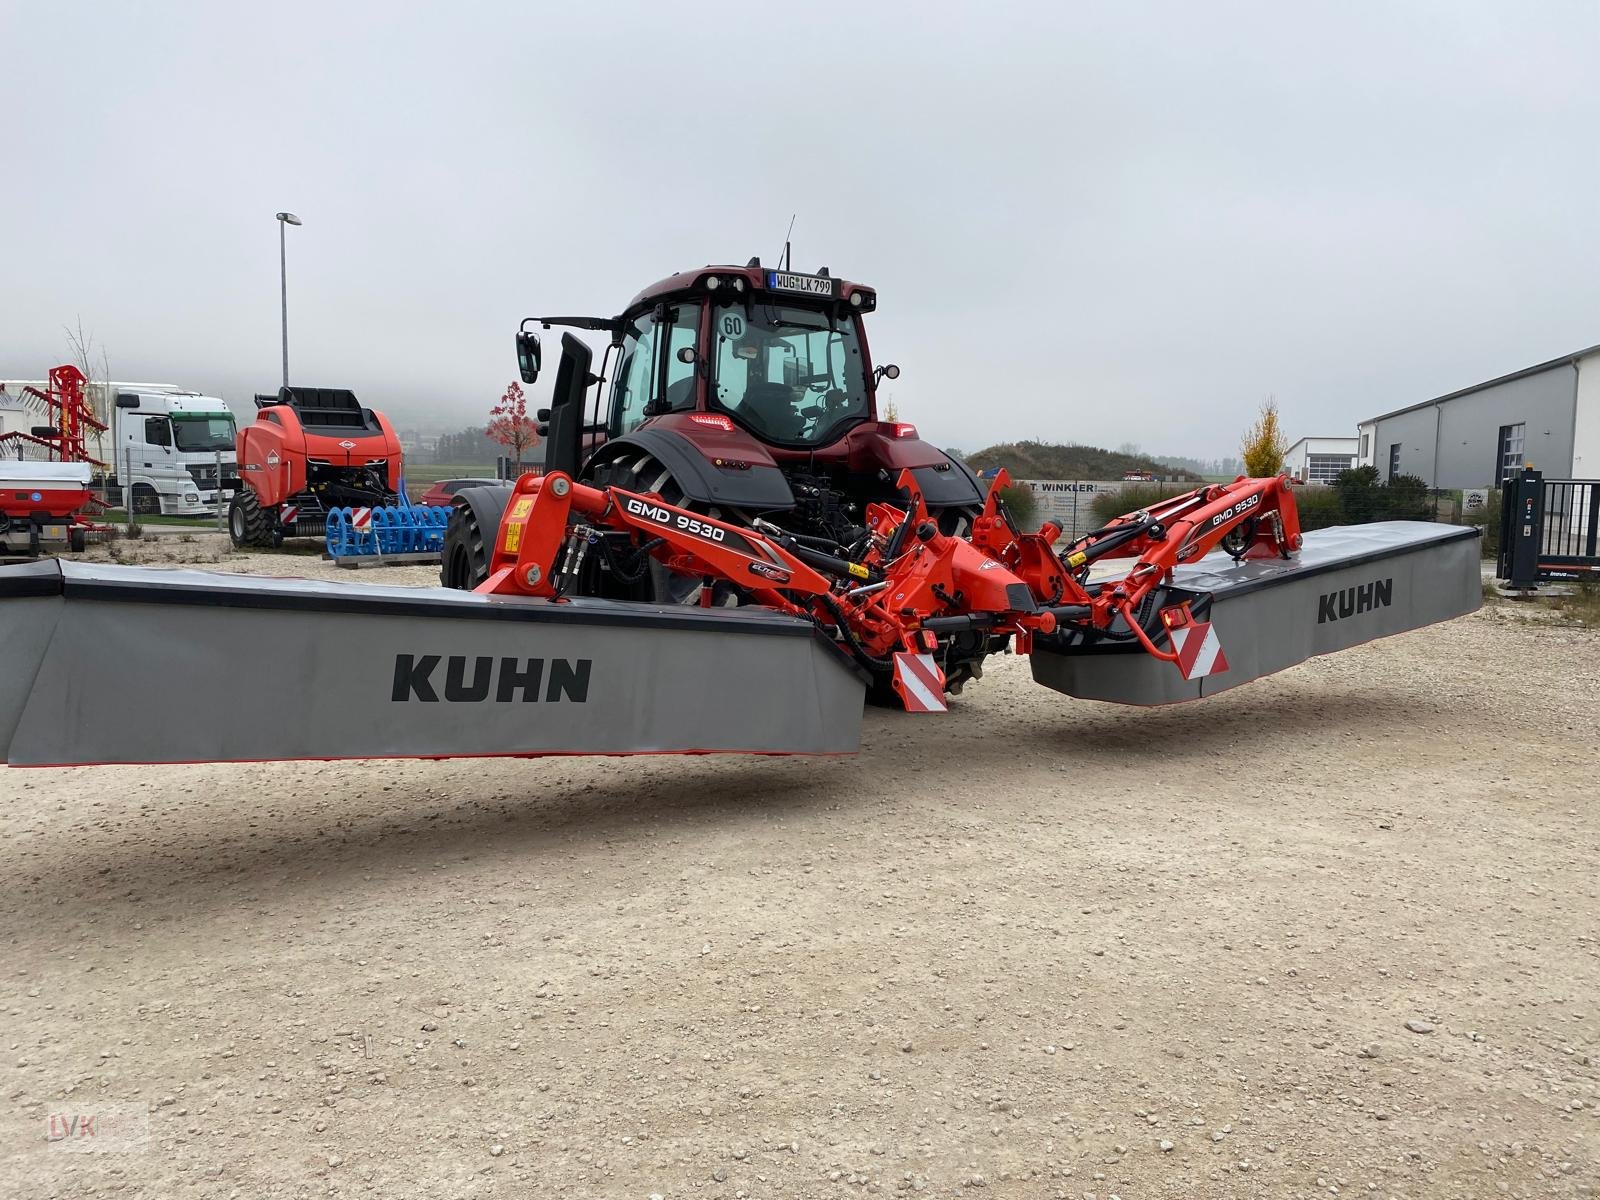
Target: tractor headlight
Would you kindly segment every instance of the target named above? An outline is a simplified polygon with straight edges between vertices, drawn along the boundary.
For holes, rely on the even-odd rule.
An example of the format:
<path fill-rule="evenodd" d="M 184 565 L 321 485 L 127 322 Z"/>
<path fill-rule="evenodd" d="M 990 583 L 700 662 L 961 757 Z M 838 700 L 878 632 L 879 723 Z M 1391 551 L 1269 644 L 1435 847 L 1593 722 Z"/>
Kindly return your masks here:
<path fill-rule="evenodd" d="M 713 275 L 705 278 L 705 286 L 710 290 L 716 290 L 720 285 L 721 281 L 718 276 Z"/>
<path fill-rule="evenodd" d="M 863 295 L 860 291 L 853 291 L 850 297 L 850 302 L 853 307 L 860 308 L 864 302 Z"/>
<path fill-rule="evenodd" d="M 741 277 L 735 277 L 732 282 L 732 286 L 736 292 L 743 292 L 746 287 L 746 281 Z"/>

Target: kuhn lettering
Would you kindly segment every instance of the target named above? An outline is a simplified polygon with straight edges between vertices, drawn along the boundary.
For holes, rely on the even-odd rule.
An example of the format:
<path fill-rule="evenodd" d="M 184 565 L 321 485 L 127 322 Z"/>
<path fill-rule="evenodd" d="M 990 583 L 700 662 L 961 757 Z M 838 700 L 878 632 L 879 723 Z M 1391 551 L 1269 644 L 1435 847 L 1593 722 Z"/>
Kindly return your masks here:
<path fill-rule="evenodd" d="M 435 686 L 435 671 L 444 661 L 443 699 L 448 702 L 486 702 L 492 697 L 497 703 L 521 702 L 586 702 L 592 670 L 592 659 L 556 659 L 479 656 L 455 656 L 396 654 L 391 700 L 395 702 L 418 701 L 435 704 L 441 697 Z"/>
<path fill-rule="evenodd" d="M 1376 609 L 1390 606 L 1392 602 L 1392 578 L 1385 578 L 1362 585 L 1349 587 L 1322 594 L 1319 599 L 1317 624 L 1322 624 L 1344 619 Z"/>

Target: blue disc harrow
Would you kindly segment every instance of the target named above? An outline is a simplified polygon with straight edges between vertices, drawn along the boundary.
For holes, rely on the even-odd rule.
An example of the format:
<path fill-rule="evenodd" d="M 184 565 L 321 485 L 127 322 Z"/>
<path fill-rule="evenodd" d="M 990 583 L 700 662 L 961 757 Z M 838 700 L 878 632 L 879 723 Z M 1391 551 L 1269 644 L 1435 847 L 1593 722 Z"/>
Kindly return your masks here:
<path fill-rule="evenodd" d="M 450 512 L 447 506 L 400 506 L 396 505 L 368 509 L 345 507 L 332 509 L 327 513 L 326 544 L 328 553 L 333 557 L 411 554 L 440 554 Z"/>

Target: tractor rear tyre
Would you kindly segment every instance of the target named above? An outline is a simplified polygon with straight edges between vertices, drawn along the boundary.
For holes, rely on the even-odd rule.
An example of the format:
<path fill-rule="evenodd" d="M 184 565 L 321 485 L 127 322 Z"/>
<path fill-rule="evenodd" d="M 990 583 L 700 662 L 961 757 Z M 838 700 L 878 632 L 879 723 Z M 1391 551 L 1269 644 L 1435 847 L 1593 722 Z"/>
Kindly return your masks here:
<path fill-rule="evenodd" d="M 636 451 L 590 467 L 583 481 L 597 487 L 613 486 L 635 493 L 656 493 L 668 504 L 736 524 L 717 507 L 686 500 L 684 491 L 666 466 L 647 453 Z M 598 594 L 665 605 L 701 605 L 703 580 L 672 572 L 653 558 L 642 564 L 643 577 L 623 586 L 626 595 L 615 595 L 617 585 L 604 586 Z M 737 606 L 741 601 L 741 593 L 725 580 L 712 583 L 712 605 L 717 606 Z"/>
<path fill-rule="evenodd" d="M 277 519 L 278 508 L 262 508 L 254 491 L 247 487 L 242 487 L 235 492 L 230 505 L 228 523 L 232 544 L 237 548 L 274 548 L 282 543 L 281 528 Z"/>

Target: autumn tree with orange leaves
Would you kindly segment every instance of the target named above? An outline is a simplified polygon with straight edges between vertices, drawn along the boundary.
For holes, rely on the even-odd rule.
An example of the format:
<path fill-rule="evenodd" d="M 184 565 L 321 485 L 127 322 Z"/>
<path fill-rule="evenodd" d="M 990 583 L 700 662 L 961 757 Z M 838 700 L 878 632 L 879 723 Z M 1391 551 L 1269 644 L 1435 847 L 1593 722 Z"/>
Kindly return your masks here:
<path fill-rule="evenodd" d="M 505 447 L 514 456 L 516 473 L 520 475 L 524 453 L 539 443 L 536 421 L 527 415 L 525 394 L 519 383 L 512 381 L 490 413 L 491 418 L 486 428 L 486 434 L 493 441 Z"/>

